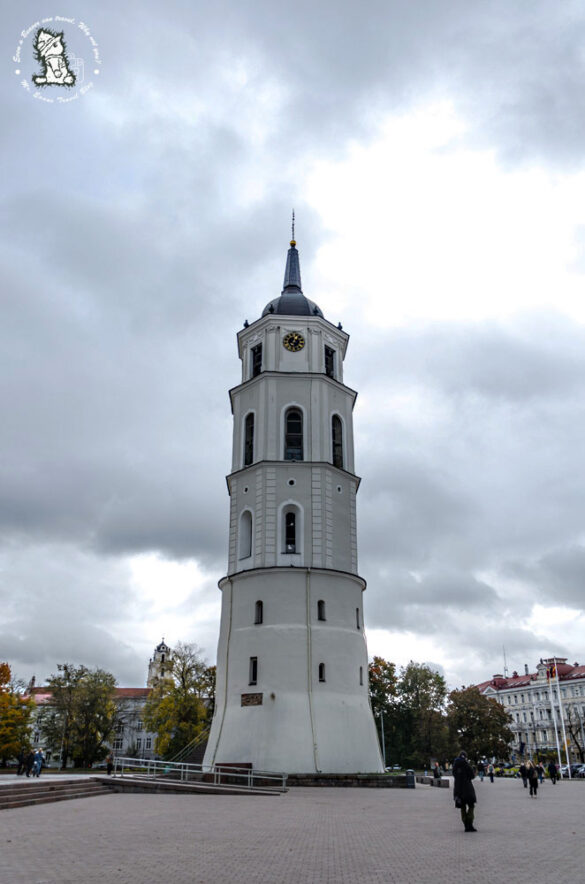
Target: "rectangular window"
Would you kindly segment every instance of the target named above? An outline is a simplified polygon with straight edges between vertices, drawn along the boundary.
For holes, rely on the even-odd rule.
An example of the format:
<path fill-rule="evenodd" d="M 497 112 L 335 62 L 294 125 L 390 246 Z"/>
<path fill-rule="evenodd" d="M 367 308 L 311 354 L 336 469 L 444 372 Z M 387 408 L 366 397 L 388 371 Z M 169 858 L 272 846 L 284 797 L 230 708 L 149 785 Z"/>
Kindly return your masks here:
<path fill-rule="evenodd" d="M 356 628 L 358 629 L 362 628 L 360 626 L 360 609 L 358 608 L 356 608 Z"/>
<path fill-rule="evenodd" d="M 359 671 L 359 682 L 360 686 L 363 686 L 363 666 L 360 666 Z"/>
<path fill-rule="evenodd" d="M 328 377 L 335 378 L 335 351 L 325 345 L 324 350 L 324 354 L 325 372 Z"/>
<path fill-rule="evenodd" d="M 140 720 L 139 719 L 136 726 L 136 730 L 138 731 L 142 731 L 143 729 L 143 722 Z"/>
<path fill-rule="evenodd" d="M 151 737 L 147 737 L 145 741 L 145 748 L 149 750 L 152 748 L 152 739 Z"/>
<path fill-rule="evenodd" d="M 137 738 L 136 741 L 136 746 L 137 750 L 141 750 L 142 746 L 142 738 Z"/>
<path fill-rule="evenodd" d="M 113 741 L 113 749 L 118 751 L 122 749 L 123 744 L 123 740 L 120 738 L 118 738 Z"/>
<path fill-rule="evenodd" d="M 259 344 L 251 348 L 251 376 L 254 377 L 260 374 L 262 370 L 262 344 Z"/>
<path fill-rule="evenodd" d="M 257 685 L 258 667 L 258 657 L 250 657 L 249 664 L 249 685 Z"/>
<path fill-rule="evenodd" d="M 122 723 L 117 723 L 116 726 L 116 733 L 121 734 L 123 733 L 124 729 L 124 724 Z"/>

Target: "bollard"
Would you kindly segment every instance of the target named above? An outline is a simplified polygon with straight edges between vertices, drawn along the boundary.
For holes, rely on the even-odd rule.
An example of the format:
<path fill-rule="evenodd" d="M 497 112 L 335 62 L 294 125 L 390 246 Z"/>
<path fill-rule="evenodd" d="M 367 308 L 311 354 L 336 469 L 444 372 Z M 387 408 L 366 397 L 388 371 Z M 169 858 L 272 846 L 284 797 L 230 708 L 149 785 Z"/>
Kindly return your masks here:
<path fill-rule="evenodd" d="M 406 788 L 415 788 L 415 771 L 409 768 L 406 772 Z"/>

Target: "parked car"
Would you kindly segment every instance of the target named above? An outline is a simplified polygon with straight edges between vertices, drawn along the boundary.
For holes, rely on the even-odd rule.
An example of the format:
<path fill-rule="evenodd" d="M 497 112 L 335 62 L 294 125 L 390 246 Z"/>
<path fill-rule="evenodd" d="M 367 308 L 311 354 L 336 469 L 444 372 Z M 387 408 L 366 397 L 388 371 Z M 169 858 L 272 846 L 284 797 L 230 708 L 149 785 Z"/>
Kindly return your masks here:
<path fill-rule="evenodd" d="M 575 777 L 578 771 L 585 766 L 580 763 L 572 763 L 570 766 L 571 773 L 571 777 Z M 568 778 L 569 776 L 568 767 L 570 767 L 566 764 L 561 766 L 561 773 L 563 778 Z"/>

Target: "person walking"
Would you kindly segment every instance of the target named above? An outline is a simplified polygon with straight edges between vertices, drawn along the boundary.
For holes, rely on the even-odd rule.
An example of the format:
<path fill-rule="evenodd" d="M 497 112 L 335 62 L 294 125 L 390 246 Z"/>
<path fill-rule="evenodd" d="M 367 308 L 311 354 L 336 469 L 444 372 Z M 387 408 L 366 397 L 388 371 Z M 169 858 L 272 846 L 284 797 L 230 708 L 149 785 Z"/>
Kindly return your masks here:
<path fill-rule="evenodd" d="M 542 784 L 544 780 L 545 771 L 542 762 L 539 762 L 537 766 L 537 770 L 538 774 L 539 784 Z"/>
<path fill-rule="evenodd" d="M 547 768 L 550 779 L 552 784 L 555 785 L 558 777 L 557 767 L 555 761 L 550 761 Z"/>
<path fill-rule="evenodd" d="M 459 755 L 455 760 L 452 767 L 452 771 L 454 779 L 454 795 L 455 807 L 460 809 L 461 817 L 464 827 L 464 832 L 475 832 L 478 830 L 474 826 L 474 811 L 477 800 L 475 790 L 472 781 L 476 774 L 467 759 L 467 754 L 462 750 Z"/>
<path fill-rule="evenodd" d="M 485 773 L 486 766 L 486 762 L 484 758 L 482 758 L 478 763 L 477 768 L 480 781 L 483 782 Z"/>
<path fill-rule="evenodd" d="M 25 764 L 26 772 L 26 777 L 29 778 L 33 769 L 35 758 L 35 753 L 32 749 L 28 754 L 26 758 Z"/>
<path fill-rule="evenodd" d="M 33 776 L 40 777 L 43 764 L 44 760 L 44 754 L 42 748 L 39 747 L 36 751 L 34 755 L 34 764 L 32 772 Z"/>
<path fill-rule="evenodd" d="M 489 774 L 490 782 L 493 783 L 494 781 L 494 777 L 495 771 L 493 763 L 490 762 L 487 769 L 488 776 Z"/>
<path fill-rule="evenodd" d="M 519 773 L 523 783 L 524 788 L 527 788 L 528 782 L 528 770 L 526 765 L 523 761 L 519 769 Z"/>
<path fill-rule="evenodd" d="M 25 772 L 26 766 L 26 754 L 24 748 L 21 748 L 17 756 L 18 765 L 17 772 L 17 776 L 21 775 Z"/>
<path fill-rule="evenodd" d="M 530 761 L 529 761 L 527 765 L 528 779 L 530 789 L 529 796 L 537 798 L 538 786 L 539 784 L 538 771 L 535 765 Z"/>

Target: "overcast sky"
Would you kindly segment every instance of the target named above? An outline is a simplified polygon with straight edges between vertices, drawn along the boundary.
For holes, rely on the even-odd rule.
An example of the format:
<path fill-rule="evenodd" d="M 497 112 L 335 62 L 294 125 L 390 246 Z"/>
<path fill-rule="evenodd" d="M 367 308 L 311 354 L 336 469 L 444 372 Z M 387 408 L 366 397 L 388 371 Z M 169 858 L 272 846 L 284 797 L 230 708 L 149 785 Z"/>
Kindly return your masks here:
<path fill-rule="evenodd" d="M 576 0 L 377 0 L 363 4 L 325 0 L 194 3 L 189 0 L 58 4 L 46 0 L 7 6 L 2 37 L 3 160 L 0 475 L 0 654 L 21 678 L 44 680 L 63 661 L 109 668 L 123 686 L 144 685 L 148 658 L 158 640 L 195 642 L 214 663 L 221 597 L 216 585 L 226 568 L 231 419 L 227 390 L 241 378 L 234 334 L 280 292 L 294 205 L 304 293 L 351 334 L 344 380 L 359 393 L 355 413 L 360 572 L 369 583 L 364 602 L 369 651 L 402 665 L 412 659 L 439 667 L 452 687 L 488 678 L 507 664 L 510 673 L 553 653 L 583 662 L 585 558 L 585 6 Z M 85 62 L 75 87 L 38 89 L 30 78 L 41 70 L 31 48 L 37 20 L 58 15 L 75 19 L 62 24 L 69 57 Z"/>

